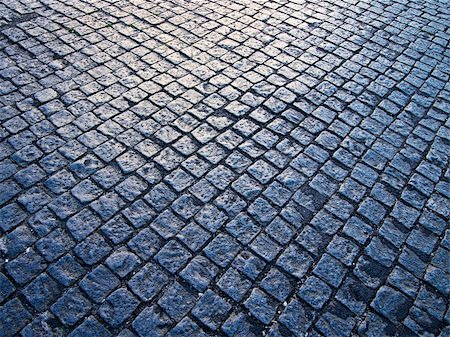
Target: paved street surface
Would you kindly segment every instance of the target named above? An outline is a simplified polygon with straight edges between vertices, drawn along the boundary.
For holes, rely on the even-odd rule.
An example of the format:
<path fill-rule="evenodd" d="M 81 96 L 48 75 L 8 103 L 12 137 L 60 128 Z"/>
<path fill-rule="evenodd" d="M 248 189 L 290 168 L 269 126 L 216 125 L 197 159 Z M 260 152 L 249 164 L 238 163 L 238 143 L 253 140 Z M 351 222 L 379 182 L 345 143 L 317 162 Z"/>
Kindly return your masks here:
<path fill-rule="evenodd" d="M 79 0 L 4 0 L 0 2 L 0 337 L 19 336 L 148 337 L 265 336 L 402 336 L 449 336 L 450 250 L 450 168 L 450 8 L 448 0 Z"/>

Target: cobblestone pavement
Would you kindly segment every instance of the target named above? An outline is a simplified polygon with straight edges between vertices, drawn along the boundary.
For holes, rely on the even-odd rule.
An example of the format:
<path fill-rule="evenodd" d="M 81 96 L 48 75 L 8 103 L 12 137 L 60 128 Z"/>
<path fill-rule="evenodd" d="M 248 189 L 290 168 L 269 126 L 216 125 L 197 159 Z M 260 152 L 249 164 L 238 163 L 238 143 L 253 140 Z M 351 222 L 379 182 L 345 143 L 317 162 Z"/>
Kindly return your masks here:
<path fill-rule="evenodd" d="M 0 336 L 174 336 L 449 336 L 450 248 L 449 214 L 450 92 L 450 12 L 448 0 L 191 0 L 64 0 L 3 0 L 0 7 Z"/>

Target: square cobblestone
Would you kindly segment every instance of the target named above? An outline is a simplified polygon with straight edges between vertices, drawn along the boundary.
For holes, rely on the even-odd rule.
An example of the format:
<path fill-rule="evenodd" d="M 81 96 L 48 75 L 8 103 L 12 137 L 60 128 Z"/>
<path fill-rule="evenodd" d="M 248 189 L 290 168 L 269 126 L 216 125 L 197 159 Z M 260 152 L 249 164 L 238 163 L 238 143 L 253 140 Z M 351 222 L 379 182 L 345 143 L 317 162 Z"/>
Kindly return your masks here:
<path fill-rule="evenodd" d="M 222 321 L 224 321 L 228 313 L 231 309 L 231 305 L 222 298 L 210 290 L 207 290 L 203 296 L 199 300 L 193 309 L 191 313 L 203 323 L 213 330 L 217 330 Z"/>
<path fill-rule="evenodd" d="M 0 4 L 0 282 L 0 336 L 198 336 L 433 336 L 448 335 L 449 256 L 450 244 L 449 168 L 450 134 L 449 5 L 443 0 L 358 1 L 216 1 L 54 1 L 50 2 L 10 0 Z"/>

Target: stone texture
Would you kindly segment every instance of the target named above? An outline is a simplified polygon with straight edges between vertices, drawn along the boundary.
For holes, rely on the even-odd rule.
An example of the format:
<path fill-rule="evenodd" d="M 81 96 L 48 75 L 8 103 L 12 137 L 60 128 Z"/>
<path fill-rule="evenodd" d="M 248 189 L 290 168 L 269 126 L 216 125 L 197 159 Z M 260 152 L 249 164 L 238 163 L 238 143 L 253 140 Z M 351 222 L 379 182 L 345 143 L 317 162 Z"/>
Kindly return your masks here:
<path fill-rule="evenodd" d="M 443 0 L 289 0 L 234 0 L 32 1 L 10 0 L 0 3 L 0 336 L 178 336 L 200 337 L 211 336 L 443 336 L 449 334 L 449 202 L 450 104 L 449 5 Z"/>

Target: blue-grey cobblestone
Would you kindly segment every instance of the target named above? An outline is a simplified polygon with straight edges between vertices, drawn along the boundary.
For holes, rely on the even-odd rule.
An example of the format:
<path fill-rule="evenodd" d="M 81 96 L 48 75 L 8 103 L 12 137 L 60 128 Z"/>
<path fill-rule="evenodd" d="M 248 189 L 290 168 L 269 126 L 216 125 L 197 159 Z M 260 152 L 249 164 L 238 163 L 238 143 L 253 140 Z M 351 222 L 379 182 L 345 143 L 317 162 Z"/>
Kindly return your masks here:
<path fill-rule="evenodd" d="M 119 336 L 123 337 L 290 336 L 445 336 L 449 334 L 449 204 L 450 102 L 449 9 L 446 1 L 430 0 L 340 1 L 290 0 L 106 1 L 8 1 L 0 3 L 0 336 Z"/>

